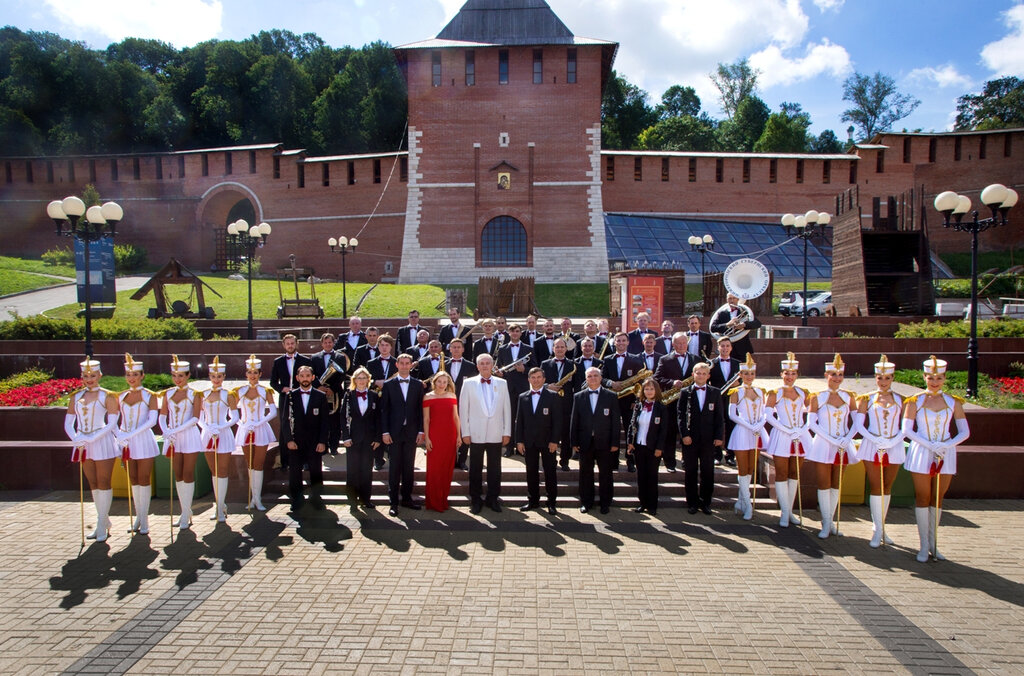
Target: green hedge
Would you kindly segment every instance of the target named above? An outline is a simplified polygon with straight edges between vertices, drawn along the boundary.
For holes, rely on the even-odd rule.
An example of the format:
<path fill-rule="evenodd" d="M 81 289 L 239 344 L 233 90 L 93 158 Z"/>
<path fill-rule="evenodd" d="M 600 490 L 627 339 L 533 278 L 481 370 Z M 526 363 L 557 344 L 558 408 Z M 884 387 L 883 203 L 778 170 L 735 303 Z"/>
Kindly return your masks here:
<path fill-rule="evenodd" d="M 997 298 L 1003 296 L 1016 296 L 1024 290 L 1024 277 L 1013 275 L 1002 275 L 998 276 L 986 275 L 979 275 L 979 295 L 988 298 Z M 937 298 L 969 298 L 971 294 L 971 279 L 948 279 L 934 281 L 935 294 Z"/>
<path fill-rule="evenodd" d="M 901 324 L 895 333 L 895 338 L 965 338 L 969 337 L 970 322 L 962 321 L 942 322 L 925 320 L 920 322 Z M 991 319 L 978 321 L 978 337 L 1024 337 L 1024 320 Z"/>
<path fill-rule="evenodd" d="M 139 319 L 97 319 L 92 322 L 92 334 L 94 340 L 199 340 L 202 336 L 192 323 L 185 319 L 170 318 L 161 320 Z M 34 316 L 4 322 L 0 322 L 0 340 L 84 340 L 84 319 L 68 320 Z"/>
<path fill-rule="evenodd" d="M 0 380 L 0 393 L 6 392 L 13 389 L 21 387 L 28 387 L 46 382 L 53 378 L 53 372 L 37 368 L 33 368 L 23 372 L 11 375 Z"/>
<path fill-rule="evenodd" d="M 894 377 L 895 381 L 923 389 L 926 387 L 922 369 L 901 369 L 896 371 Z M 945 389 L 953 391 L 966 390 L 967 384 L 967 371 L 947 371 Z M 978 377 L 979 390 L 994 384 L 993 378 L 984 373 L 979 372 Z"/>
<path fill-rule="evenodd" d="M 143 267 L 147 260 L 147 251 L 143 247 L 130 244 L 114 244 L 114 251 L 115 273 L 122 273 L 133 272 Z M 73 249 L 65 247 L 59 247 L 45 251 L 40 258 L 49 266 L 67 265 L 74 267 L 75 261 Z"/>

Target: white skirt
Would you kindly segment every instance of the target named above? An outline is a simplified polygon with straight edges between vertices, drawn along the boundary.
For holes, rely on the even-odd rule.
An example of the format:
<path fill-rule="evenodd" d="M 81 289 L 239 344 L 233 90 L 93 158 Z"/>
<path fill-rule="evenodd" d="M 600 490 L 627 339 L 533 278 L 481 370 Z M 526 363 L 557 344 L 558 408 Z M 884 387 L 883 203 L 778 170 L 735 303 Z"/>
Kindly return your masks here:
<path fill-rule="evenodd" d="M 174 453 L 193 454 L 201 452 L 204 449 L 199 430 L 196 426 L 191 426 L 185 430 L 176 434 L 169 438 L 165 438 L 164 443 L 164 449 L 165 455 L 169 444 L 173 443 Z"/>
<path fill-rule="evenodd" d="M 805 455 L 810 450 L 811 443 L 810 435 L 803 431 L 792 437 L 780 430 L 774 429 L 770 437 L 768 447 L 768 453 L 773 456 L 784 457 L 790 457 L 794 455 L 792 442 L 794 441 L 802 446 L 802 450 L 801 455 Z"/>
<path fill-rule="evenodd" d="M 128 442 L 128 447 L 131 460 L 140 460 L 154 458 L 160 454 L 160 450 L 152 430 L 147 430 L 138 434 Z"/>
<path fill-rule="evenodd" d="M 254 446 L 266 446 L 277 440 L 269 423 L 261 423 L 252 429 L 254 438 L 252 442 Z M 235 434 L 235 444 L 239 454 L 242 454 L 247 444 L 245 438 L 248 433 L 244 433 L 241 424 Z"/>
<path fill-rule="evenodd" d="M 769 448 L 771 439 L 766 428 L 762 429 L 759 440 L 753 433 L 743 426 L 736 424 L 728 441 L 727 448 L 733 451 L 740 451 L 760 448 L 764 449 Z M 758 447 L 758 439 L 761 443 Z"/>
<path fill-rule="evenodd" d="M 94 441 L 85 443 L 85 459 L 95 461 L 102 461 L 120 457 L 120 453 L 115 443 L 114 437 L 112 433 L 104 434 Z M 74 446 L 72 449 L 72 457 L 74 460 L 75 451 Z"/>
<path fill-rule="evenodd" d="M 217 437 L 215 449 L 210 447 L 211 442 L 215 436 L 211 428 L 208 428 L 201 433 L 201 449 L 206 452 L 210 452 L 215 450 L 217 454 L 232 454 L 235 450 L 235 441 L 234 434 L 228 429 L 216 435 Z"/>
<path fill-rule="evenodd" d="M 816 436 L 813 441 L 807 455 L 807 460 L 824 464 L 835 464 L 839 449 L 839 447 L 831 443 L 821 436 Z M 847 453 L 848 464 L 856 464 L 859 460 L 854 452 L 848 448 Z"/>
<path fill-rule="evenodd" d="M 877 462 L 876 457 L 880 449 L 874 442 L 867 439 L 862 439 L 858 448 L 855 454 L 859 461 L 870 462 Z M 887 451 L 887 459 L 889 464 L 903 464 L 906 457 L 906 450 L 905 443 L 900 441 L 887 450 L 882 446 L 881 451 Z"/>
<path fill-rule="evenodd" d="M 908 471 L 921 474 L 929 474 L 936 457 L 934 453 L 915 442 L 912 442 L 903 464 Z M 956 448 L 954 447 L 945 454 L 942 465 L 939 469 L 939 474 L 956 475 Z"/>

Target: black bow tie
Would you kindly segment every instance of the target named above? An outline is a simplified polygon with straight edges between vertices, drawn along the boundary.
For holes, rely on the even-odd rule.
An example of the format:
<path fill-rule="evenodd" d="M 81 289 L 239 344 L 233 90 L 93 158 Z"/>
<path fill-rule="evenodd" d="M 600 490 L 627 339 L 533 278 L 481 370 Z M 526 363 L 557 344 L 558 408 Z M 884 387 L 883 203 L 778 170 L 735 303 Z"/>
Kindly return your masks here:
<path fill-rule="evenodd" d="M 590 395 L 595 396 L 600 394 L 600 390 L 590 390 Z"/>
<path fill-rule="evenodd" d="M 693 336 L 699 335 L 699 332 L 688 332 L 687 335 L 692 337 Z"/>
<path fill-rule="evenodd" d="M 406 384 L 410 382 L 409 379 L 399 379 L 398 382 L 401 383 L 406 383 Z"/>

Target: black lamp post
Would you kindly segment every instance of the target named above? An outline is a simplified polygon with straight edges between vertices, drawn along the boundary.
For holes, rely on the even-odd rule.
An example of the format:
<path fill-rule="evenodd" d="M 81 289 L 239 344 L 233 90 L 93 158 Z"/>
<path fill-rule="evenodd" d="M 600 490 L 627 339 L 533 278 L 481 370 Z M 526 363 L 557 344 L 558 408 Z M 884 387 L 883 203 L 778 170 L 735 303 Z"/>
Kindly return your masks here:
<path fill-rule="evenodd" d="M 338 238 L 330 237 L 328 242 L 331 252 L 340 253 L 342 260 L 343 307 L 343 317 L 348 317 L 347 308 L 347 287 L 346 256 L 350 253 L 354 253 L 355 249 L 358 245 L 358 239 L 354 237 L 349 239 L 344 236 Z"/>
<path fill-rule="evenodd" d="M 702 293 L 701 297 L 703 303 L 704 295 L 705 261 L 706 252 L 714 249 L 714 240 L 711 234 L 705 234 L 704 237 L 693 235 L 688 238 L 688 242 L 691 247 L 691 251 L 695 251 L 701 253 L 701 281 Z"/>
<path fill-rule="evenodd" d="M 810 210 L 800 216 L 788 213 L 781 218 L 781 223 L 788 234 L 796 236 L 803 240 L 803 299 L 802 326 L 808 326 L 808 243 L 810 239 L 824 232 L 824 227 L 830 223 L 831 217 L 827 212 L 819 212 L 815 210 Z"/>
<path fill-rule="evenodd" d="M 271 226 L 265 222 L 250 227 L 247 221 L 240 219 L 227 226 L 229 243 L 245 248 L 247 253 L 248 273 L 248 306 L 247 339 L 252 341 L 254 337 L 252 301 L 252 263 L 256 250 L 264 246 L 271 231 Z"/>
<path fill-rule="evenodd" d="M 979 212 L 974 210 L 970 221 L 964 222 L 963 217 L 971 208 L 971 198 L 946 190 L 935 197 L 934 206 L 944 217 L 943 226 L 959 232 L 970 232 L 972 236 L 971 267 L 970 334 L 968 345 L 968 372 L 967 395 L 972 398 L 978 396 L 978 354 L 977 331 L 978 291 L 978 234 L 992 227 L 1007 225 L 1008 210 L 1016 204 L 1018 197 L 1016 192 L 1000 184 L 991 184 L 981 191 L 981 202 L 990 208 L 991 214 L 990 218 L 979 219 Z"/>
<path fill-rule="evenodd" d="M 116 235 L 116 224 L 123 218 L 123 209 L 115 202 L 108 202 L 100 206 L 95 205 L 86 209 L 84 202 L 76 196 L 70 196 L 62 200 L 54 200 L 47 205 L 47 214 L 55 223 L 57 236 L 71 237 L 83 242 L 84 252 L 85 298 L 85 353 L 87 357 L 93 357 L 91 318 L 91 294 L 89 248 L 90 243 L 104 237 L 113 239 Z M 68 229 L 63 228 L 66 222 Z"/>

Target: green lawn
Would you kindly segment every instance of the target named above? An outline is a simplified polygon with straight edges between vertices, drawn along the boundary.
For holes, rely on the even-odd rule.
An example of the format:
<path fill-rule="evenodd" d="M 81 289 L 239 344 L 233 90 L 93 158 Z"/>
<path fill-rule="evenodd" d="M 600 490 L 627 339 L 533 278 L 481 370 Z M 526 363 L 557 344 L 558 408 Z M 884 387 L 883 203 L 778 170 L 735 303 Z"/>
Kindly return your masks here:
<path fill-rule="evenodd" d="M 61 265 L 59 266 L 51 266 L 47 265 L 41 261 L 37 260 L 0 256 L 0 270 L 15 270 L 25 272 L 30 272 L 41 273 L 60 276 L 71 278 L 75 278 L 75 270 L 74 266 Z"/>
<path fill-rule="evenodd" d="M 979 272 L 984 272 L 995 267 L 1001 272 L 1015 265 L 1024 264 L 1024 252 L 1011 250 L 1005 251 L 979 252 Z M 967 252 L 956 252 L 954 253 L 945 253 L 940 255 L 941 260 L 948 265 L 956 277 L 965 278 L 970 278 L 970 266 L 971 254 Z"/>
<path fill-rule="evenodd" d="M 61 284 L 72 280 L 64 280 L 16 270 L 0 268 L 0 296 L 43 288 Z"/>

